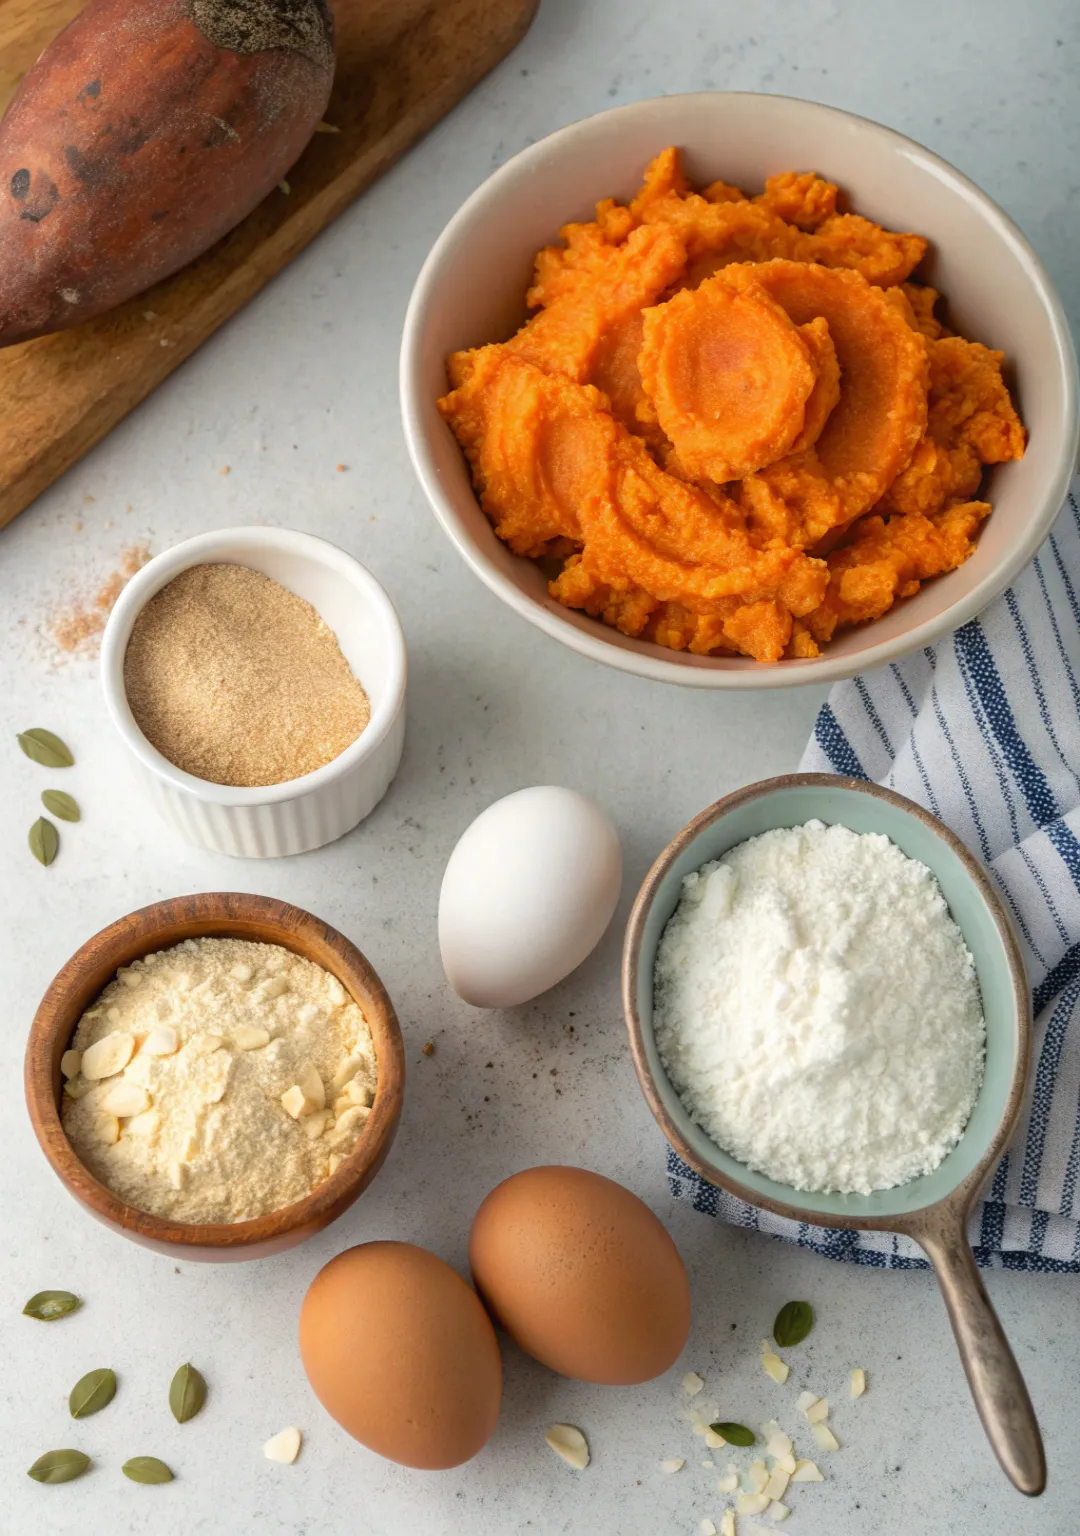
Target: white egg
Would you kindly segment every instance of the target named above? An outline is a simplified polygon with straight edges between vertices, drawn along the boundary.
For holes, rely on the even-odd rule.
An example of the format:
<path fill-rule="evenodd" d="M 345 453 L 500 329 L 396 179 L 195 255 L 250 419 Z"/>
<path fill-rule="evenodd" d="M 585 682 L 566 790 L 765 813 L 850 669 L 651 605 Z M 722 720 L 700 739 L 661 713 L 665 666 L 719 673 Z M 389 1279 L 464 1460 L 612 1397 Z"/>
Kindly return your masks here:
<path fill-rule="evenodd" d="M 528 1001 L 561 981 L 589 955 L 604 934 L 617 904 L 621 881 L 621 852 L 618 837 L 608 817 L 595 803 L 573 790 L 552 786 L 538 786 L 517 791 L 487 808 L 464 832 L 447 863 L 439 898 L 439 943 L 447 980 L 463 1000 L 480 1008 L 505 1008 Z"/>

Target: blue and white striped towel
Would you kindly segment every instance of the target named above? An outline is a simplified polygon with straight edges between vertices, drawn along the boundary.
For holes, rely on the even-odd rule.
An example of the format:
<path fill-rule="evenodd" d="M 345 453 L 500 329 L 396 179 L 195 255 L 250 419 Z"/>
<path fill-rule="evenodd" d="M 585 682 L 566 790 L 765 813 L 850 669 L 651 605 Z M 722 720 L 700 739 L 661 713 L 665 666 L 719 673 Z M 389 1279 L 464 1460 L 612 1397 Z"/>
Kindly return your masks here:
<path fill-rule="evenodd" d="M 970 1234 L 979 1264 L 1044 1272 L 1080 1270 L 1080 681 L 1080 480 L 1041 551 L 1000 600 L 943 642 L 893 666 L 837 686 L 821 711 L 801 767 L 876 780 L 921 803 L 953 828 L 990 870 L 1022 936 L 1034 996 L 1035 1036 L 1029 1101 L 1014 1137 L 973 1215 Z M 774 1217 L 716 1190 L 669 1152 L 672 1193 L 712 1216 L 786 1238 L 831 1257 L 887 1268 L 926 1267 L 913 1241 L 885 1233 L 827 1230 Z"/>

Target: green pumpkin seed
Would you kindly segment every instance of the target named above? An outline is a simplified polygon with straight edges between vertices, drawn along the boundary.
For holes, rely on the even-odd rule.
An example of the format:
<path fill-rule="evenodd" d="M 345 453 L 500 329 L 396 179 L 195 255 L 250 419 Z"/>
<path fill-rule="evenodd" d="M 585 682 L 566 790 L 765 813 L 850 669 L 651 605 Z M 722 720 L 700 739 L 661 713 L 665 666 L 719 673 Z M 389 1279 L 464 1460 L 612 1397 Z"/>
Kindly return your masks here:
<path fill-rule="evenodd" d="M 90 1457 L 81 1452 L 73 1449 L 61 1449 L 48 1452 L 39 1457 L 28 1470 L 28 1476 L 41 1483 L 55 1484 L 70 1481 L 82 1475 L 90 1466 Z"/>
<path fill-rule="evenodd" d="M 50 789 L 43 792 L 41 798 L 45 808 L 60 820 L 73 823 L 80 822 L 81 814 L 78 804 L 72 796 L 62 791 Z"/>
<path fill-rule="evenodd" d="M 72 1293 L 62 1290 L 44 1290 L 31 1297 L 22 1310 L 24 1315 L 43 1321 L 51 1321 L 74 1312 L 81 1304 L 80 1299 Z"/>
<path fill-rule="evenodd" d="M 25 754 L 40 765 L 51 768 L 60 768 L 73 766 L 74 760 L 71 751 L 63 741 L 53 733 L 42 728 L 34 728 L 17 735 L 18 743 Z"/>
<path fill-rule="evenodd" d="M 148 1456 L 138 1456 L 130 1459 L 124 1463 L 121 1469 L 124 1475 L 134 1482 L 142 1484 L 161 1484 L 173 1480 L 173 1474 L 167 1465 L 157 1458 Z"/>
<path fill-rule="evenodd" d="M 50 865 L 55 858 L 59 847 L 59 835 L 54 825 L 42 816 L 36 820 L 31 827 L 28 836 L 28 845 L 33 856 L 44 866 Z"/>
<path fill-rule="evenodd" d="M 84 1375 L 76 1384 L 69 1395 L 69 1408 L 72 1417 L 77 1419 L 87 1417 L 103 1409 L 114 1398 L 117 1383 L 115 1374 L 110 1368 L 99 1368 Z"/>
<path fill-rule="evenodd" d="M 169 1406 L 176 1421 L 181 1424 L 186 1423 L 196 1415 L 204 1405 L 206 1396 L 206 1383 L 200 1372 L 189 1363 L 185 1363 L 176 1372 L 172 1380 L 169 1391 Z"/>
<path fill-rule="evenodd" d="M 814 1317 L 811 1305 L 804 1301 L 791 1301 L 781 1308 L 776 1317 L 773 1328 L 773 1337 L 779 1347 L 791 1347 L 800 1343 L 805 1339 L 813 1327 Z"/>
<path fill-rule="evenodd" d="M 748 1447 L 755 1443 L 755 1435 L 752 1430 L 736 1422 L 718 1422 L 710 1425 L 711 1430 L 722 1437 L 729 1444 L 741 1447 Z"/>

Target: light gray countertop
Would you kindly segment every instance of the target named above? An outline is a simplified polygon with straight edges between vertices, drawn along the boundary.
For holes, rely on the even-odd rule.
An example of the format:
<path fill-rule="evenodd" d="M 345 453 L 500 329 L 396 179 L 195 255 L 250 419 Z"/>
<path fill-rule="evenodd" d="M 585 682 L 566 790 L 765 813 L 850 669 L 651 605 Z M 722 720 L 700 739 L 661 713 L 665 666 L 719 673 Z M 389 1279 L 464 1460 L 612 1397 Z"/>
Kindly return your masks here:
<path fill-rule="evenodd" d="M 597 668 L 514 618 L 469 575 L 440 533 L 414 485 L 397 423 L 395 351 L 410 285 L 431 241 L 466 194 L 508 155 L 572 118 L 649 94 L 706 88 L 758 89 L 812 97 L 873 116 L 927 143 L 972 176 L 1017 219 L 1049 264 L 1074 318 L 1079 313 L 1080 15 L 1068 0 L 896 3 L 549 0 L 517 53 L 79 466 L 0 536 L 0 630 L 3 652 L 0 884 L 4 1029 L 0 1032 L 3 1210 L 2 1532 L 420 1533 L 691 1533 L 722 1508 L 701 1444 L 679 1420 L 681 1371 L 696 1367 L 724 1415 L 755 1421 L 777 1411 L 793 1428 L 792 1397 L 761 1374 L 757 1342 L 784 1300 L 810 1298 L 820 1320 L 791 1380 L 840 1396 L 852 1365 L 868 1370 L 869 1395 L 834 1415 L 843 1451 L 826 1458 L 827 1483 L 793 1491 L 792 1533 L 1068 1533 L 1079 1527 L 1077 1280 L 995 1273 L 988 1279 L 1044 1424 L 1051 1478 L 1045 1499 L 1029 1506 L 1004 1483 L 979 1428 L 931 1278 L 842 1267 L 754 1234 L 728 1231 L 669 1198 L 662 1141 L 634 1084 L 620 1014 L 616 979 L 622 922 L 646 865 L 680 824 L 727 789 L 795 765 L 821 696 L 815 689 L 727 698 L 658 686 Z M 382 974 L 403 1021 L 409 1077 L 405 1115 L 390 1163 L 360 1203 L 324 1235 L 274 1261 L 227 1267 L 170 1264 L 97 1227 L 65 1196 L 36 1147 L 21 1100 L 21 1055 L 29 1018 L 48 980 L 79 943 L 121 913 L 164 896 L 221 887 L 266 892 L 315 911 L 356 941 Z M 103 710 L 93 662 L 56 658 L 40 633 L 50 611 L 110 572 L 122 547 L 146 539 L 156 552 L 201 530 L 260 520 L 323 534 L 367 562 L 398 604 L 410 650 L 409 732 L 403 768 L 385 803 L 338 845 L 285 863 L 230 862 L 179 844 L 133 792 Z M 404 1471 L 351 1443 L 308 1392 L 294 1344 L 298 1303 L 316 1269 L 343 1246 L 375 1236 L 416 1240 L 463 1268 L 468 1224 L 485 1191 L 516 1168 L 555 1159 L 582 1163 L 624 1181 L 662 1215 L 691 1269 L 696 1318 L 685 1360 L 668 1377 L 636 1389 L 602 1389 L 562 1380 L 508 1349 L 504 1411 L 493 1442 L 471 1465 L 439 1475 Z M 496 796 L 538 781 L 575 785 L 605 804 L 623 835 L 627 876 L 619 915 L 598 951 L 571 979 L 529 1007 L 482 1015 L 456 1002 L 442 978 L 433 926 L 441 869 L 460 830 Z M 16 752 L 12 733 L 38 723 L 62 732 L 79 756 L 63 783 L 85 806 L 54 867 L 41 871 L 25 850 L 43 774 Z M 42 1450 L 75 1443 L 95 1455 L 93 1474 L 66 1487 L 38 1487 L 23 1471 Z M 109 1411 L 74 1426 L 64 1400 L 78 1375 L 108 1363 L 122 1381 Z M 171 1371 L 189 1358 L 212 1386 L 206 1411 L 182 1429 L 167 1414 Z M 547 1452 L 541 1433 L 552 1419 L 580 1423 L 593 1443 L 593 1466 L 575 1475 Z M 86 1298 L 82 1312 L 48 1329 L 18 1316 L 28 1294 L 65 1286 Z M 143 1452 L 163 1456 L 179 1474 L 169 1488 L 134 1487 L 119 1476 L 120 1461 Z M 302 1458 L 290 1469 L 263 1460 L 262 1441 L 292 1422 L 306 1432 Z M 676 1454 L 688 1465 L 668 1478 L 658 1462 Z"/>

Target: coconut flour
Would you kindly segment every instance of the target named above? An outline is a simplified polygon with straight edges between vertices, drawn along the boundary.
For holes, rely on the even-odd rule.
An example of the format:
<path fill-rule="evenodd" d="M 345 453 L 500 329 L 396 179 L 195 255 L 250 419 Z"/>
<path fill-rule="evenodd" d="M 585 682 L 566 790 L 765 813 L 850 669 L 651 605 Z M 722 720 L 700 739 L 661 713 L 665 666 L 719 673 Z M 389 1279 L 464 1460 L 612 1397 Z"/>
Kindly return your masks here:
<path fill-rule="evenodd" d="M 122 969 L 82 1018 L 61 1068 L 67 1080 L 62 1111 L 63 1126 L 79 1158 L 100 1181 L 137 1209 L 184 1222 L 237 1222 L 279 1210 L 308 1194 L 353 1149 L 370 1113 L 377 1081 L 376 1053 L 364 1014 L 333 975 L 282 947 L 234 939 L 199 938 L 147 956 Z"/>
<path fill-rule="evenodd" d="M 681 899 L 659 943 L 655 979 L 655 1032 L 661 1059 L 686 1108 L 719 1146 L 750 1167 L 801 1190 L 865 1193 L 898 1185 L 934 1169 L 961 1136 L 984 1074 L 985 1029 L 973 961 L 932 873 L 884 837 L 812 821 L 800 827 L 771 831 L 745 842 L 684 880 Z"/>

